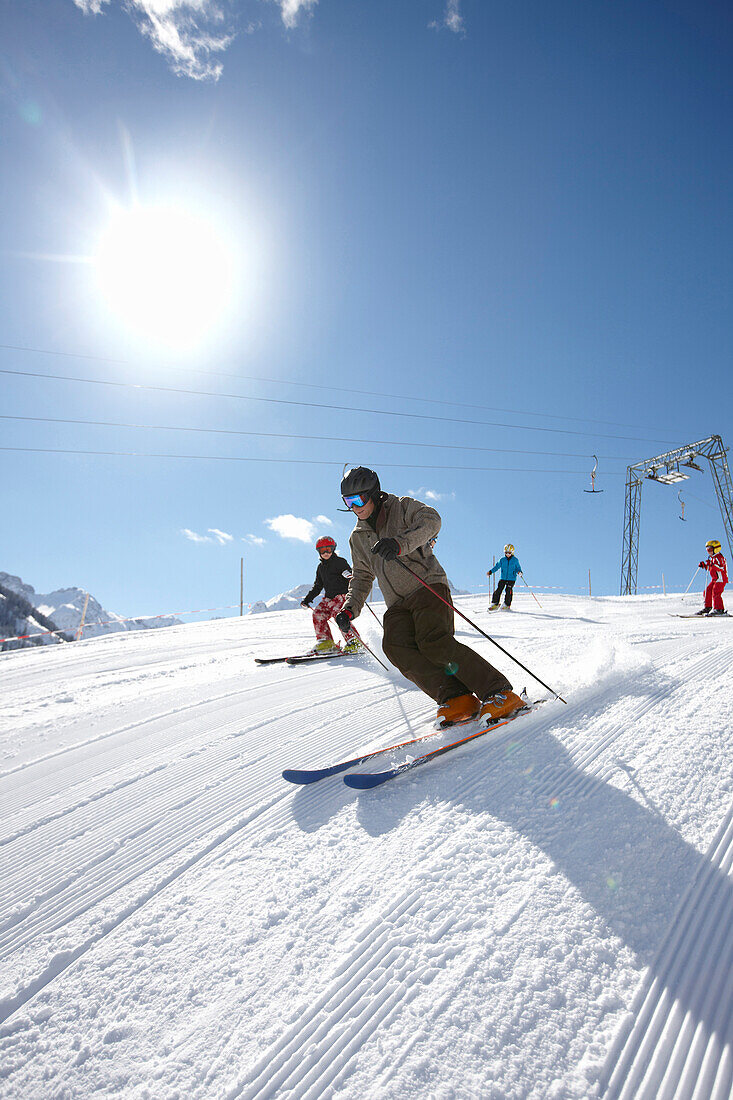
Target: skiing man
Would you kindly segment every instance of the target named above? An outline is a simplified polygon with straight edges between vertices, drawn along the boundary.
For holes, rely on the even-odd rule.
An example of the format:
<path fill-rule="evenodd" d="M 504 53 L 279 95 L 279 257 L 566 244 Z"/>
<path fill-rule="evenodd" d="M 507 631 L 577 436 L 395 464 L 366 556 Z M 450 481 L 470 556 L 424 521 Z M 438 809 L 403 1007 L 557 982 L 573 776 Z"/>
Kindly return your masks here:
<path fill-rule="evenodd" d="M 493 594 L 489 610 L 493 611 L 499 607 L 502 592 L 506 587 L 505 600 L 505 609 L 510 609 L 513 596 L 513 590 L 517 576 L 522 575 L 521 567 L 518 559 L 514 556 L 515 550 L 513 543 L 504 546 L 504 556 L 487 572 L 487 576 L 491 576 L 495 572 L 500 569 L 500 580 Z"/>
<path fill-rule="evenodd" d="M 335 554 L 336 541 L 328 535 L 317 539 L 316 546 L 320 559 L 316 572 L 314 585 L 301 602 L 301 607 L 309 609 L 312 601 L 322 590 L 326 593 L 312 613 L 317 642 L 312 651 L 314 655 L 331 656 L 338 652 L 342 652 L 339 646 L 334 642 L 328 620 L 338 615 L 345 601 L 351 575 L 351 567 L 345 559 Z M 356 653 L 359 648 L 359 642 L 352 629 L 342 629 L 346 643 L 343 653 Z"/>
<path fill-rule="evenodd" d="M 716 540 L 709 540 L 706 545 L 708 556 L 707 560 L 699 562 L 699 567 L 708 571 L 710 575 L 710 580 L 705 590 L 704 597 L 704 607 L 695 614 L 702 615 L 719 615 L 726 614 L 722 598 L 722 593 L 728 581 L 727 566 L 720 541 Z"/>
<path fill-rule="evenodd" d="M 358 521 L 350 538 L 353 569 L 346 601 L 336 621 L 343 631 L 360 613 L 376 578 L 386 601 L 383 646 L 386 656 L 404 675 L 438 703 L 438 721 L 446 725 L 469 721 L 479 715 L 491 721 L 508 716 L 525 704 L 506 678 L 477 653 L 454 639 L 454 618 L 447 576 L 431 549 L 441 527 L 441 516 L 431 507 L 410 497 L 399 497 L 383 492 L 376 472 L 359 466 L 349 471 L 341 482 L 341 492 L 345 505 L 353 511 Z M 426 589 L 400 564 L 401 560 L 446 600 L 448 608 Z"/>

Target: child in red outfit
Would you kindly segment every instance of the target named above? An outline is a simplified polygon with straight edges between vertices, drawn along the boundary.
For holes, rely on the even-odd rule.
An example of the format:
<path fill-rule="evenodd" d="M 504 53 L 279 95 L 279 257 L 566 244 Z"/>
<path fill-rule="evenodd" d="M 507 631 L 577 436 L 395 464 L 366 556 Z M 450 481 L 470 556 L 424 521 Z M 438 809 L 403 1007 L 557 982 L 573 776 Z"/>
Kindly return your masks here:
<path fill-rule="evenodd" d="M 722 594 L 725 586 L 728 582 L 727 565 L 720 542 L 716 540 L 711 540 L 705 545 L 709 555 L 707 560 L 699 562 L 699 567 L 707 570 L 710 575 L 710 581 L 705 589 L 704 598 L 705 606 L 697 615 L 713 615 L 726 614 L 723 603 Z"/>
<path fill-rule="evenodd" d="M 309 609 L 313 599 L 321 592 L 325 593 L 318 605 L 312 612 L 314 629 L 316 633 L 316 645 L 312 651 L 315 655 L 326 656 L 342 651 L 334 641 L 329 624 L 329 618 L 335 618 L 342 608 L 345 601 L 351 574 L 351 567 L 345 559 L 335 554 L 336 541 L 328 535 L 318 539 L 316 547 L 320 560 L 316 573 L 314 585 L 301 602 L 302 607 Z M 354 631 L 348 629 L 344 634 L 346 644 L 342 652 L 349 653 L 357 652 L 360 644 Z"/>

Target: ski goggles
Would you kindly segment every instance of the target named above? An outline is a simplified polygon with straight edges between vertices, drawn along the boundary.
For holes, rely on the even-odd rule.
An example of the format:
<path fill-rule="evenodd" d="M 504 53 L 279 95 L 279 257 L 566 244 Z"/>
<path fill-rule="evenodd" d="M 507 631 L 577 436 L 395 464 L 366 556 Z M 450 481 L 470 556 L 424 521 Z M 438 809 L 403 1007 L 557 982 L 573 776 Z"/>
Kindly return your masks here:
<path fill-rule="evenodd" d="M 361 508 L 366 506 L 370 498 L 368 494 L 364 493 L 357 493 L 359 494 L 345 495 L 342 498 L 347 508 L 351 509 L 355 507 Z"/>
<path fill-rule="evenodd" d="M 334 547 L 325 547 L 318 551 L 319 556 L 323 557 L 325 555 L 329 555 L 334 553 Z"/>

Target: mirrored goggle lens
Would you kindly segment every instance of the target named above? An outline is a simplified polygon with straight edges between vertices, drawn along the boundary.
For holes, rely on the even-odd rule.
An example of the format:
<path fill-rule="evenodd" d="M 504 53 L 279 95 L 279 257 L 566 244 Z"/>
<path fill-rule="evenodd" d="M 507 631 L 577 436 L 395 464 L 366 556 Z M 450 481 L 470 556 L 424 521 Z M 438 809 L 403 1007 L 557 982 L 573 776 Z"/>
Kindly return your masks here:
<path fill-rule="evenodd" d="M 367 503 L 369 499 L 368 495 L 362 493 L 360 494 L 346 495 L 342 498 L 347 508 L 360 507 L 364 507 Z"/>

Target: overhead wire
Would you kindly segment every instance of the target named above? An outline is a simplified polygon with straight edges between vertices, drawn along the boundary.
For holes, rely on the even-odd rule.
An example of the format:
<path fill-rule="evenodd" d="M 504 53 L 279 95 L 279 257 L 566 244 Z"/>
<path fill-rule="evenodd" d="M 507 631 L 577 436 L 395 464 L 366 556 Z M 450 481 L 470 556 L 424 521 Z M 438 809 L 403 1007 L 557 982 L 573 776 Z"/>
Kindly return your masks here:
<path fill-rule="evenodd" d="M 649 443 L 662 443 L 670 446 L 674 441 L 634 437 L 547 427 L 512 424 L 464 418 L 457 418 L 384 409 L 371 409 L 323 403 L 296 401 L 287 399 L 228 393 L 218 391 L 196 390 L 139 383 L 131 383 L 108 379 L 98 379 L 0 368 L 0 374 L 104 386 L 150 392 L 173 393 L 190 396 L 200 396 L 232 400 L 248 401 L 295 407 L 322 409 L 350 413 L 362 413 L 416 420 L 426 420 L 444 423 L 450 423 L 539 432 Z"/>
<path fill-rule="evenodd" d="M 460 444 L 446 444 L 418 441 L 367 439 L 350 436 L 312 435 L 296 433 L 261 432 L 248 430 L 180 425 L 149 424 L 69 418 L 0 414 L 2 420 L 132 429 L 193 432 L 203 434 L 219 434 L 278 439 L 294 439 L 321 442 L 340 442 L 390 446 L 415 447 L 439 449 L 479 451 L 483 452 L 582 458 L 593 457 L 583 452 L 565 452 L 541 451 Z M 624 456 L 600 456 L 607 460 L 627 462 Z"/>
<path fill-rule="evenodd" d="M 347 393 L 363 396 L 384 397 L 397 400 L 419 401 L 423 403 L 488 411 L 495 413 L 500 412 L 582 423 L 598 424 L 639 429 L 646 426 L 633 425 L 590 418 L 528 411 L 524 409 L 505 408 L 494 405 L 483 405 L 472 402 L 458 402 L 445 399 L 428 398 L 417 394 L 394 394 L 378 391 L 362 390 L 330 384 L 316 383 L 290 379 L 280 379 L 189 367 L 173 366 L 162 366 L 164 370 L 249 381 L 278 385 L 285 385 Z M 0 349 L 101 362 L 125 366 L 136 366 L 129 360 L 4 344 L 0 344 Z"/>
<path fill-rule="evenodd" d="M 273 463 L 286 464 L 334 466 L 341 471 L 343 465 L 340 461 L 323 459 L 277 458 L 258 456 L 205 455 L 161 453 L 157 452 L 87 450 L 72 448 L 57 448 L 6 446 L 0 446 L 0 452 L 14 452 L 117 457 L 162 458 L 174 459 Z M 546 474 L 585 474 L 584 470 L 552 469 L 543 469 L 446 465 L 430 465 L 423 463 L 400 463 L 380 462 L 380 468 L 465 471 Z M 607 475 L 622 477 L 624 473 L 620 472 Z"/>

